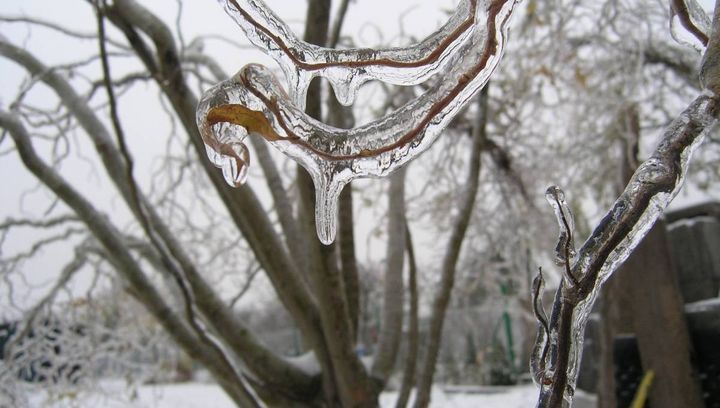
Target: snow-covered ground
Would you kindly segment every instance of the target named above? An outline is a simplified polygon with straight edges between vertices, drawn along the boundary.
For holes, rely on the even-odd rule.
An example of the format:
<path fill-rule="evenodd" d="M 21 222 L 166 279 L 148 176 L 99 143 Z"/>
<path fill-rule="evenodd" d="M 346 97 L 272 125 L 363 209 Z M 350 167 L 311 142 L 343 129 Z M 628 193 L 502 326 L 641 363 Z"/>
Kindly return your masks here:
<path fill-rule="evenodd" d="M 130 389 L 121 381 L 115 382 L 103 382 L 92 392 L 85 391 L 77 394 L 70 392 L 60 394 L 42 391 L 32 392 L 28 399 L 29 407 L 56 408 L 234 408 L 233 403 L 218 386 L 210 384 L 194 383 L 155 385 L 146 385 Z M 450 389 L 446 392 L 439 388 L 434 390 L 431 408 L 524 408 L 533 407 L 537 393 L 535 387 L 530 385 L 501 389 L 480 388 L 474 389 Z M 397 395 L 393 392 L 386 392 L 381 395 L 381 407 L 393 407 Z"/>
<path fill-rule="evenodd" d="M 146 385 L 135 387 L 128 387 L 123 381 L 102 381 L 92 392 L 84 391 L 79 393 L 67 392 L 61 394 L 39 390 L 29 392 L 27 403 L 30 408 L 234 408 L 233 403 L 217 385 L 195 382 L 178 384 Z M 533 384 L 513 387 L 449 387 L 445 389 L 438 387 L 434 390 L 431 408 L 530 408 L 535 406 L 537 391 Z M 594 406 L 594 398 L 587 396 L 580 392 L 573 407 L 582 408 Z M 397 396 L 396 392 L 386 392 L 381 395 L 380 403 L 382 407 L 393 407 Z M 6 407 L 0 401 L 0 408 Z"/>

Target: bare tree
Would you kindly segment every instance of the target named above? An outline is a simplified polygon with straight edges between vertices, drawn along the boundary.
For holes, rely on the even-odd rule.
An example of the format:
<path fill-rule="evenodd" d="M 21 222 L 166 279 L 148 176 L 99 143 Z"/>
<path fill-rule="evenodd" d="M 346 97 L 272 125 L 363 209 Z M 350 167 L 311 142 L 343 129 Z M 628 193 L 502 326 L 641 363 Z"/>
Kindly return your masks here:
<path fill-rule="evenodd" d="M 371 366 L 366 366 L 355 351 L 361 329 L 362 292 L 353 213 L 360 197 L 371 194 L 346 186 L 339 198 L 336 243 L 324 246 L 317 240 L 314 211 L 316 199 L 311 178 L 304 170 L 276 158 L 261 138 L 273 143 L 277 132 L 257 115 L 228 110 L 224 119 L 249 128 L 253 156 L 260 163 L 264 183 L 229 188 L 222 173 L 206 158 L 206 143 L 222 151 L 221 142 L 200 134 L 196 125 L 197 92 L 229 78 L 214 57 L 204 50 L 204 37 L 185 41 L 181 32 L 133 0 L 91 1 L 97 19 L 95 32 L 84 33 L 30 17 L 4 16 L 0 19 L 55 31 L 68 39 L 96 41 L 99 56 L 58 66 L 45 64 L 37 54 L 0 36 L 0 55 L 24 69 L 29 77 L 16 98 L 0 110 L 0 125 L 13 141 L 11 149 L 57 201 L 46 216 L 7 220 L 2 225 L 3 235 L 28 226 L 48 235 L 15 259 L 3 257 L 3 273 L 22 273 L 22 261 L 33 258 L 39 249 L 72 238 L 77 257 L 67 265 L 56 286 L 63 287 L 83 262 L 90 262 L 105 276 L 109 275 L 151 313 L 177 345 L 208 370 L 238 406 L 319 406 L 374 407 L 395 368 L 405 319 L 409 319 L 409 349 L 398 406 L 405 406 L 412 384 L 417 385 L 416 407 L 428 406 L 447 312 L 464 256 L 483 256 L 500 249 L 517 265 L 517 248 L 539 250 L 540 244 L 524 242 L 530 219 L 541 218 L 528 179 L 534 187 L 566 164 L 603 158 L 601 137 L 591 148 L 578 143 L 552 144 L 567 133 L 583 133 L 603 120 L 579 125 L 591 110 L 614 111 L 615 100 L 572 101 L 574 129 L 557 131 L 557 118 L 542 113 L 558 108 L 537 94 L 535 84 L 545 79 L 561 90 L 581 88 L 591 81 L 588 67 L 568 56 L 589 44 L 586 38 L 574 37 L 570 21 L 583 19 L 581 6 L 539 8 L 536 1 L 527 1 L 525 18 L 518 30 L 518 45 L 509 49 L 511 63 L 477 99 L 458 116 L 426 160 L 430 170 L 412 168 L 396 173 L 388 189 L 386 257 L 383 269 L 383 310 L 379 342 Z M 582 331 L 572 313 L 581 313 L 597 293 L 594 289 L 605 276 L 604 262 L 623 258 L 612 254 L 638 223 L 644 225 L 658 214 L 646 212 L 657 194 L 666 194 L 678 185 L 678 156 L 715 120 L 715 95 L 703 95 L 670 129 L 653 162 L 641 167 L 614 210 L 579 253 L 571 269 L 571 237 L 578 234 L 561 221 L 565 237 L 559 247 L 564 273 L 555 310 L 540 337 L 557 331 L 559 343 L 539 343 L 535 375 L 543 387 L 541 403 L 556 407 L 574 384 L 576 342 L 569 339 Z M 257 269 L 262 271 L 298 330 L 305 356 L 290 359 L 272 349 L 233 308 L 237 298 L 246 292 Z M 133 158 L 144 148 L 129 130 L 132 124 L 122 120 L 126 92 L 145 83 L 159 93 L 165 111 L 152 116 L 170 118 L 174 134 L 149 188 Z M 88 139 L 130 222 L 102 207 L 101 200 L 62 172 L 66 142 L 75 134 Z M 332 48 L 342 43 L 342 22 L 352 9 L 345 0 L 332 24 L 330 0 L 309 1 L 303 41 Z M 316 81 L 310 83 L 305 104 L 307 115 L 339 127 L 352 128 L 353 115 Z M 677 74 L 685 90 L 694 80 L 684 54 L 662 44 L 643 48 L 647 60 Z M 438 265 L 418 264 L 410 233 L 430 213 L 439 237 L 432 244 L 441 259 Z M 418 333 L 418 280 L 424 274 L 437 277 L 426 345 Z M 413 94 L 427 92 L 427 84 L 384 91 L 382 113 L 398 111 Z M 36 108 L 27 98 L 41 83 L 50 88 L 55 106 Z M 224 292 L 228 278 L 246 270 L 247 276 L 230 296 Z M 227 151 L 239 171 L 247 162 L 247 150 Z M 709 89 L 714 89 L 714 61 L 704 64 Z M 134 68 L 119 75 L 120 59 L 130 57 Z M 570 216 L 556 194 L 561 220 Z M 489 1 L 491 13 L 510 1 Z M 608 50 L 617 45 L 601 38 L 599 49 Z M 432 191 L 435 201 L 417 198 Z M 239 181 L 245 174 L 238 171 L 229 178 Z M 552 47 L 561 40 L 572 48 Z M 404 304 L 407 296 L 411 306 L 407 317 Z M 706 60 L 713 61 L 712 40 Z M 609 64 L 600 71 L 612 72 L 616 65 Z M 627 84 L 637 78 L 618 75 Z M 464 6 L 487 3 L 470 0 Z M 600 22 L 614 28 L 610 18 Z M 670 80 L 667 88 L 680 87 Z M 416 365 L 415 354 L 424 358 Z"/>

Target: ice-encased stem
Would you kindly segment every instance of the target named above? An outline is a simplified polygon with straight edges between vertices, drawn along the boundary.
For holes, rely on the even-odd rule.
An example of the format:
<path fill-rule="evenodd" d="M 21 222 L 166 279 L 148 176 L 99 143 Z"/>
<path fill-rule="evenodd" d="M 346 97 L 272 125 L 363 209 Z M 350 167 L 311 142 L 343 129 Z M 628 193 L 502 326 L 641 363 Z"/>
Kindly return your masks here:
<path fill-rule="evenodd" d="M 694 0 L 671 0 L 670 32 L 674 40 L 679 43 L 693 48 L 702 53 L 707 45 L 711 28 L 711 24 L 710 19 L 701 6 Z M 695 42 L 689 42 L 682 39 L 681 32 L 688 32 L 695 40 Z"/>
<path fill-rule="evenodd" d="M 555 249 L 555 263 L 563 268 L 564 277 L 568 284 L 573 285 L 577 284 L 577 280 L 570 270 L 570 266 L 576 254 L 574 239 L 574 217 L 570 208 L 566 201 L 564 191 L 556 186 L 550 186 L 546 191 L 545 195 L 547 200 L 553 209 L 559 228 L 559 235 L 558 242 Z"/>
<path fill-rule="evenodd" d="M 313 78 L 321 76 L 329 80 L 339 101 L 348 107 L 354 101 L 358 87 L 370 80 L 378 80 L 397 85 L 416 85 L 424 82 L 436 73 L 448 67 L 451 60 L 450 55 L 454 53 L 460 45 L 468 40 L 478 13 L 483 12 L 477 3 L 485 3 L 480 0 L 461 0 L 455 12 L 445 25 L 421 42 L 410 46 L 385 49 L 332 49 L 308 43 L 302 40 L 261 0 L 219 0 L 228 14 L 240 27 L 252 43 L 273 58 L 281 67 L 288 82 L 290 97 L 294 104 L 303 111 L 307 87 Z"/>
<path fill-rule="evenodd" d="M 386 176 L 427 150 L 450 122 L 487 82 L 502 56 L 507 36 L 508 23 L 517 0 L 468 0 L 463 6 L 475 11 L 471 26 L 464 30 L 440 52 L 434 51 L 437 41 L 424 42 L 412 49 L 420 53 L 420 58 L 428 59 L 422 67 L 442 76 L 426 93 L 409 102 L 394 112 L 365 125 L 350 129 L 342 129 L 325 124 L 307 115 L 292 97 L 288 96 L 270 70 L 257 64 L 249 64 L 233 77 L 213 87 L 204 94 L 197 111 L 197 121 L 203 141 L 209 149 L 219 154 L 210 158 L 230 176 L 242 174 L 249 161 L 245 150 L 238 148 L 246 134 L 262 137 L 279 150 L 299 163 L 309 172 L 315 183 L 317 204 L 323 206 L 316 208 L 318 235 L 324 243 L 333 242 L 335 235 L 337 201 L 342 186 L 356 178 Z M 400 59 L 378 58 L 380 51 L 368 54 L 369 50 L 346 50 L 340 59 L 335 51 L 316 48 L 314 60 L 330 61 L 333 72 L 339 73 L 350 83 L 370 71 L 384 73 L 378 78 L 390 82 L 414 83 L 414 79 L 402 79 L 409 74 L 395 66 L 398 61 L 415 61 L 401 49 L 387 50 Z M 294 59 L 279 59 L 290 65 L 285 71 L 302 74 Z M 237 132 L 218 132 L 229 124 L 236 125 L 245 129 Z M 271 43 L 263 43 L 270 49 L 276 40 L 265 33 Z M 451 31 L 462 28 L 462 23 Z M 258 0 L 252 4 L 263 5 Z"/>
<path fill-rule="evenodd" d="M 580 279 L 578 285 L 570 287 L 563 282 L 556 297 L 550 323 L 550 343 L 551 351 L 547 370 L 548 380 L 542 383 L 538 407 L 560 407 L 563 399 L 571 403 L 578 372 L 585 328 L 589 314 L 603 284 L 636 247 L 681 188 L 692 153 L 717 121 L 719 107 L 717 97 L 708 93 L 697 97 L 683 113 L 668 126 L 660 143 L 650 158 L 640 165 L 621 195 L 579 251 L 571 273 Z"/>
<path fill-rule="evenodd" d="M 537 276 L 533 280 L 531 298 L 533 309 L 533 313 L 538 323 L 538 330 L 534 344 L 531 352 L 530 361 L 530 368 L 531 374 L 536 385 L 541 386 L 545 380 L 546 373 L 545 368 L 549 343 L 549 330 L 548 319 L 542 303 L 542 296 L 544 288 L 544 279 L 541 267 L 539 268 Z"/>

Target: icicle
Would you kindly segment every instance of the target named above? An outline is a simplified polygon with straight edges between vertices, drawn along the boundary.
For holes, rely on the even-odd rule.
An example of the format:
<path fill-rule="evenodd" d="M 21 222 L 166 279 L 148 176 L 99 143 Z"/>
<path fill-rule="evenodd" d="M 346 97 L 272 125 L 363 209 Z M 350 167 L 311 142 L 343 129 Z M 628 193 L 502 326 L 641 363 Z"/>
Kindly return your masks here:
<path fill-rule="evenodd" d="M 248 162 L 247 151 L 237 147 L 247 134 L 262 137 L 278 149 L 301 164 L 310 174 L 315 184 L 317 201 L 316 222 L 320 240 L 328 245 L 334 240 L 338 197 L 343 185 L 358 177 L 381 177 L 387 175 L 428 149 L 448 124 L 487 82 L 502 56 L 510 17 L 517 0 L 466 0 L 448 24 L 428 39 L 413 47 L 384 50 L 333 50 L 309 45 L 296 39 L 292 33 L 260 0 L 226 0 L 227 10 L 244 29 L 253 43 L 264 49 L 280 63 L 292 84 L 289 97 L 269 69 L 255 64 L 248 65 L 234 76 L 207 91 L 198 105 L 197 120 L 201 135 L 215 164 L 221 166 L 233 185 Z M 437 73 L 445 76 L 425 93 L 389 115 L 354 129 L 341 129 L 329 126 L 306 115 L 302 108 L 308 78 L 319 75 L 329 78 L 341 102 L 352 102 L 358 86 L 371 78 L 404 85 L 417 83 Z M 224 131 L 221 125 L 245 128 L 235 133 Z"/>
<path fill-rule="evenodd" d="M 314 180 L 316 187 L 316 205 L 315 212 L 317 233 L 319 239 L 323 244 L 328 245 L 334 241 L 336 232 L 338 198 L 345 184 L 334 180 L 324 180 L 320 181 Z"/>

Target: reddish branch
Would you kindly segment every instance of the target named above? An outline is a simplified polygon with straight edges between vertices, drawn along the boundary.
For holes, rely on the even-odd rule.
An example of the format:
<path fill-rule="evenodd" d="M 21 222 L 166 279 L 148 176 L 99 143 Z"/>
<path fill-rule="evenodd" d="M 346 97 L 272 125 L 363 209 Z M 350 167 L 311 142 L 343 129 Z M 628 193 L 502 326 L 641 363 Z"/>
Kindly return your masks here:
<path fill-rule="evenodd" d="M 233 149 L 217 140 L 210 128 L 216 124 L 226 122 L 245 127 L 270 142 L 279 140 L 290 141 L 327 160 L 340 161 L 376 156 L 386 152 L 401 148 L 419 138 L 431 122 L 459 96 L 486 67 L 491 57 L 499 52 L 501 39 L 496 36 L 496 18 L 505 4 L 512 0 L 496 0 L 490 6 L 488 12 L 488 35 L 481 58 L 457 80 L 457 85 L 431 106 L 416 126 L 410 129 L 395 142 L 375 149 L 364 149 L 353 155 L 334 154 L 316 148 L 296 134 L 292 126 L 285 119 L 277 96 L 267 96 L 254 86 L 247 74 L 251 73 L 246 69 L 237 77 L 241 84 L 262 102 L 285 133 L 283 137 L 276 133 L 269 121 L 262 113 L 236 104 L 225 104 L 214 107 L 209 110 L 206 123 L 201 133 L 205 142 L 219 152 L 226 152 L 228 156 L 233 157 L 238 161 L 238 165 L 245 166 L 247 159 L 236 155 Z M 343 62 L 344 66 L 351 66 Z"/>
<path fill-rule="evenodd" d="M 477 6 L 477 0 L 470 0 L 471 5 L 469 14 L 466 20 L 465 20 L 427 56 L 421 59 L 413 61 L 397 61 L 386 58 L 367 59 L 351 58 L 347 61 L 328 62 L 320 63 L 307 63 L 296 56 L 296 52 L 279 37 L 269 29 L 258 22 L 241 6 L 234 0 L 228 0 L 243 17 L 248 22 L 272 40 L 290 59 L 296 67 L 309 71 L 320 70 L 326 68 L 335 66 L 354 67 L 383 66 L 399 68 L 412 68 L 419 67 L 436 62 L 439 57 L 444 53 L 447 48 L 475 23 L 475 17 Z M 347 54 L 352 51 L 342 50 L 343 54 Z M 327 52 L 334 52 L 330 49 L 326 49 Z M 333 41 L 336 41 L 336 36 Z"/>

